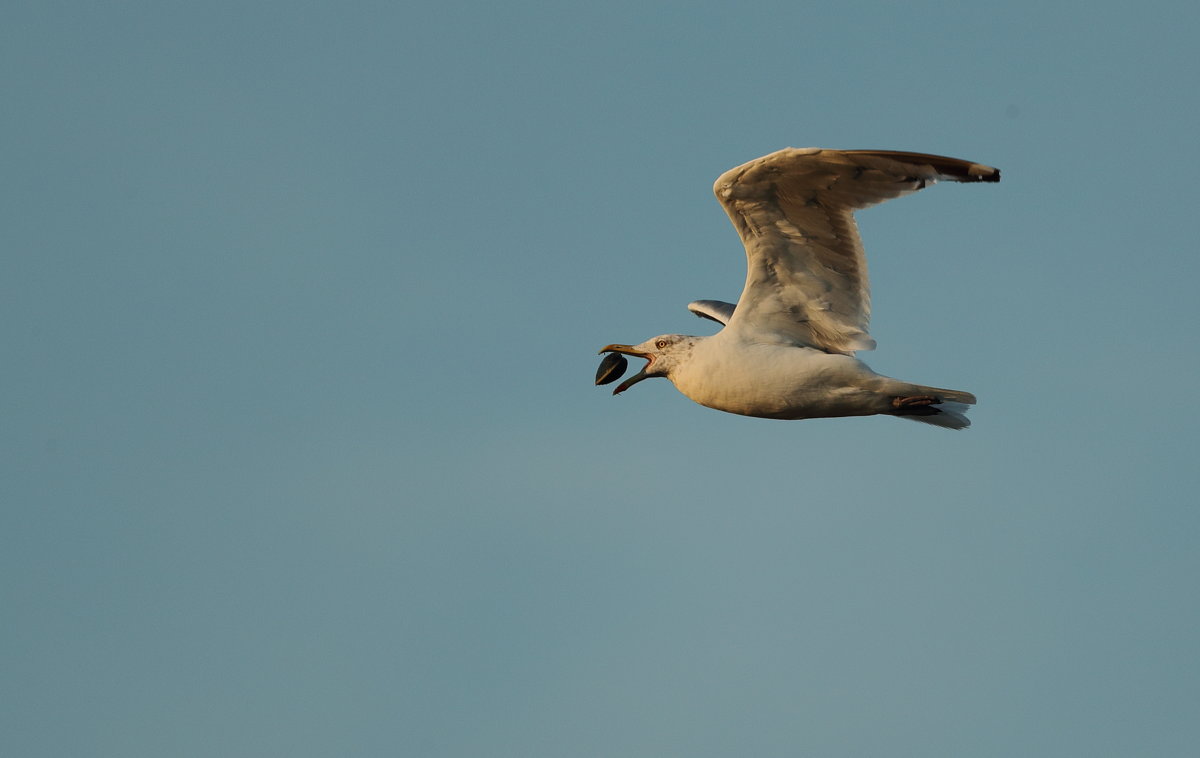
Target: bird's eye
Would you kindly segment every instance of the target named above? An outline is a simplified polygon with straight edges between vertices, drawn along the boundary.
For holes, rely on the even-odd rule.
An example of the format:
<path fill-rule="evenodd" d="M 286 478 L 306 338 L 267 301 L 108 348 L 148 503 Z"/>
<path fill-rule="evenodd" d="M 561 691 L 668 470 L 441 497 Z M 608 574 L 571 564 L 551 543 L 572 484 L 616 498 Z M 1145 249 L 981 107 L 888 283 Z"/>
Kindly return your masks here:
<path fill-rule="evenodd" d="M 661 339 L 656 342 L 656 347 L 660 349 L 664 349 L 669 344 L 667 340 Z"/>

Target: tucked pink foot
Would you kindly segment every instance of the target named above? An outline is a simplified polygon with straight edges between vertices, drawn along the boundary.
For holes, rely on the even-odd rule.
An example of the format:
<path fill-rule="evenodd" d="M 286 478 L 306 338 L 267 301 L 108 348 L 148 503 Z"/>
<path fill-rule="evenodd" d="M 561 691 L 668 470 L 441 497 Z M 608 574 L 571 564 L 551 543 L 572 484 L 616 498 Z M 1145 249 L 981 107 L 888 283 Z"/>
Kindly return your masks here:
<path fill-rule="evenodd" d="M 893 407 L 898 408 L 903 408 L 927 406 L 937 403 L 939 399 L 933 396 L 913 396 L 911 397 L 899 397 L 893 398 L 892 403 Z"/>

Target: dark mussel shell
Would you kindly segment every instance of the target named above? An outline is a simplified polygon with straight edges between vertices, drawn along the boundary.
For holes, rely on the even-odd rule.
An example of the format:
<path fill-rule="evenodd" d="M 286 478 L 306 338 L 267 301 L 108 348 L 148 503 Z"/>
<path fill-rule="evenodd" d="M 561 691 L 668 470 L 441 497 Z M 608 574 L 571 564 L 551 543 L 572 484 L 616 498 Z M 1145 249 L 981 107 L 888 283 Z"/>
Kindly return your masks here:
<path fill-rule="evenodd" d="M 616 353 L 609 353 L 604 356 L 596 373 L 595 385 L 601 385 L 608 384 L 620 378 L 626 371 L 628 364 L 627 360 L 622 354 Z"/>

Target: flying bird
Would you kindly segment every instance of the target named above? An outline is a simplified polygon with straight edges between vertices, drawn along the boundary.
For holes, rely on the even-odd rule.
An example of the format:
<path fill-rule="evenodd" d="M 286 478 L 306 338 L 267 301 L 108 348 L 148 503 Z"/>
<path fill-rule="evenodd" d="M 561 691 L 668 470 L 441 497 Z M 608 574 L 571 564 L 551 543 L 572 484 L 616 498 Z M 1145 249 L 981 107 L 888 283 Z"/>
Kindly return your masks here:
<path fill-rule="evenodd" d="M 999 169 L 954 158 L 897 151 L 786 148 L 727 171 L 717 179 L 713 189 L 745 245 L 748 272 L 738 304 L 702 299 L 687 305 L 692 313 L 723 325 L 714 336 L 660 335 L 635 345 L 609 344 L 599 352 L 632 355 L 647 361 L 643 369 L 616 387 L 614 396 L 647 378 L 667 377 L 683 395 L 704 406 L 741 415 L 780 419 L 889 415 L 959 430 L 971 425 L 964 413 L 977 401 L 972 393 L 910 383 L 875 373 L 854 353 L 876 347 L 868 332 L 870 301 L 866 260 L 853 212 L 921 189 L 940 180 L 963 182 L 999 182 Z M 614 380 L 611 362 L 598 373 L 597 384 Z"/>

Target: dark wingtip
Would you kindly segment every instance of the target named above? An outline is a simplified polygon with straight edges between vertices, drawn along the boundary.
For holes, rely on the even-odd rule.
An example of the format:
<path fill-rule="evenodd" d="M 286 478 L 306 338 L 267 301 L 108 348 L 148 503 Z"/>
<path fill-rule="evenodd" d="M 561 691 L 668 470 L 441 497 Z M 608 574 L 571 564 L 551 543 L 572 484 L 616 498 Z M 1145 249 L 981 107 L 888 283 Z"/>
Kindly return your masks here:
<path fill-rule="evenodd" d="M 844 154 L 886 159 L 906 163 L 932 167 L 941 176 L 958 182 L 999 182 L 1001 173 L 999 169 L 965 160 L 933 154 L 883 150 L 848 150 L 840 152 Z"/>

